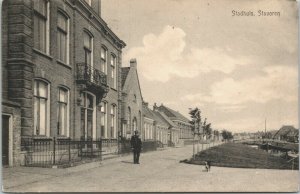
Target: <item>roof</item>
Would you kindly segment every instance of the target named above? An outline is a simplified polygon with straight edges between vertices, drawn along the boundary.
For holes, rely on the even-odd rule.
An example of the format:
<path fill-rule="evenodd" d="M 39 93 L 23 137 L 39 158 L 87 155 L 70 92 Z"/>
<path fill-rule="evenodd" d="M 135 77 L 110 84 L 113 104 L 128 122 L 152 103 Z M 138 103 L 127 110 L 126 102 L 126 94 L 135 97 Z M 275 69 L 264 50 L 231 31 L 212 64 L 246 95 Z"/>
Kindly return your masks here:
<path fill-rule="evenodd" d="M 289 125 L 285 125 L 281 127 L 277 132 L 276 134 L 275 132 L 274 138 L 280 136 L 289 136 L 293 135 L 292 136 L 300 134 L 299 133 L 299 131 L 295 128 L 294 127 L 294 126 Z"/>
<path fill-rule="evenodd" d="M 180 113 L 177 111 L 175 111 L 163 105 L 162 104 L 159 108 L 158 106 L 158 110 L 164 112 L 166 116 L 167 116 L 172 120 L 178 120 L 189 123 L 190 120 L 188 119 Z"/>
<path fill-rule="evenodd" d="M 126 79 L 130 69 L 130 67 L 122 67 L 121 70 L 121 78 L 122 88 L 124 86 Z"/>
<path fill-rule="evenodd" d="M 155 120 L 153 113 L 151 111 L 147 106 L 143 105 L 143 113 L 145 117 Z"/>
<path fill-rule="evenodd" d="M 172 128 L 174 123 L 171 121 L 171 123 L 167 121 L 161 116 L 159 112 L 155 111 L 152 111 L 153 115 L 154 115 L 155 119 L 156 120 L 158 124 L 165 125 L 169 127 L 171 124 Z"/>
<path fill-rule="evenodd" d="M 161 118 L 165 121 L 163 122 L 167 122 L 171 127 L 176 127 L 175 123 L 171 120 L 169 118 L 164 112 L 156 111 L 152 111 L 155 112 L 156 115 L 159 115 L 157 116 Z"/>
<path fill-rule="evenodd" d="M 160 116 L 159 117 L 159 113 L 156 111 L 151 110 L 148 106 L 144 105 L 143 106 L 143 113 L 145 117 L 152 119 L 157 122 L 157 123 L 162 125 L 169 126 L 170 124 L 166 121 Z"/>

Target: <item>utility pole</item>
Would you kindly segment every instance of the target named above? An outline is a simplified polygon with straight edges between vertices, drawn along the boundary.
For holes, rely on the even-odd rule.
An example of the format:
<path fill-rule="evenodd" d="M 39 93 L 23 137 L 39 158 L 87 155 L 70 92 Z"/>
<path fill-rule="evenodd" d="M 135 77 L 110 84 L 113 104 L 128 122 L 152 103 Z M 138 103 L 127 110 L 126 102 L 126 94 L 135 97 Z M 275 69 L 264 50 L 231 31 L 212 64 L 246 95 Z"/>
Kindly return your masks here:
<path fill-rule="evenodd" d="M 265 138 L 266 136 L 266 117 L 265 119 Z"/>

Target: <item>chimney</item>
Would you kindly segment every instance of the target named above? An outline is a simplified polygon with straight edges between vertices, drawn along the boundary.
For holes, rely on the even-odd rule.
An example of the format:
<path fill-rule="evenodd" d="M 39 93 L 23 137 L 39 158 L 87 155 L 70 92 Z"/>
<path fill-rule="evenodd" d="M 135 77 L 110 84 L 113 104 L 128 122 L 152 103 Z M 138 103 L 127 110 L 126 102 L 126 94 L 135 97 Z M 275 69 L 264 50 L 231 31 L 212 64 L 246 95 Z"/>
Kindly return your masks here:
<path fill-rule="evenodd" d="M 153 107 L 153 111 L 156 111 L 157 109 L 158 108 L 156 103 L 154 103 Z"/>
<path fill-rule="evenodd" d="M 131 68 L 135 68 L 136 70 L 137 66 L 137 60 L 134 58 L 130 60 L 130 66 Z"/>
<path fill-rule="evenodd" d="M 143 105 L 147 107 L 148 107 L 149 103 L 147 102 L 143 102 Z"/>

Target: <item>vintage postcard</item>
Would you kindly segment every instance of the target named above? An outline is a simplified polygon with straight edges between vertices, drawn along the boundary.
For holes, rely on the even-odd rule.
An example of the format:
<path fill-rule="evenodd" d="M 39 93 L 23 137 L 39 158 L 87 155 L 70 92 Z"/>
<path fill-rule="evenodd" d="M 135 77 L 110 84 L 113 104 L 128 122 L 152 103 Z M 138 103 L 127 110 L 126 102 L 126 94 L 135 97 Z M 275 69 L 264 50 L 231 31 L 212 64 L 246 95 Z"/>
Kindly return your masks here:
<path fill-rule="evenodd" d="M 2 192 L 249 192 L 299 192 L 298 51 L 298 3 L 292 0 L 54 0 L 3 0 L 1 10 L 1 53 Z"/>

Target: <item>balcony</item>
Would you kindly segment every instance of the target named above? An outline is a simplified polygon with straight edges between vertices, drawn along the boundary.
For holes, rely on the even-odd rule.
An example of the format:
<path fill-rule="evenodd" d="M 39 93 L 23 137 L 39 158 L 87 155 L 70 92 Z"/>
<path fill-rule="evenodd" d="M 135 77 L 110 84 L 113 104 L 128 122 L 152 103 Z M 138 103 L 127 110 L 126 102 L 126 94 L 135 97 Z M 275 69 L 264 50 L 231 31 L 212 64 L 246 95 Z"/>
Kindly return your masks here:
<path fill-rule="evenodd" d="M 91 92 L 97 95 L 98 96 L 105 96 L 109 89 L 108 85 L 107 84 L 107 76 L 102 72 L 97 69 L 93 68 L 92 66 L 85 63 L 77 63 L 77 76 L 76 78 L 77 84 L 80 84 L 82 88 L 82 90 L 86 90 Z"/>

